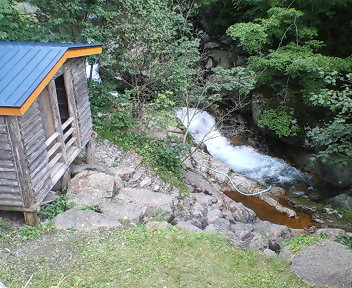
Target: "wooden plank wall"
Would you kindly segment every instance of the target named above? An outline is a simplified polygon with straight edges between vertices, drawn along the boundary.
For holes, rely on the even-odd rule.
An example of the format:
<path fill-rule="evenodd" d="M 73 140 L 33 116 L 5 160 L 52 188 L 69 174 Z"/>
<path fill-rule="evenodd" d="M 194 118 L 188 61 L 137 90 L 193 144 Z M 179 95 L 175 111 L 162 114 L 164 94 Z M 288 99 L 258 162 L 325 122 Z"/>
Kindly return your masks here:
<path fill-rule="evenodd" d="M 76 59 L 71 59 L 69 64 L 72 69 L 72 79 L 75 98 L 77 115 L 80 133 L 81 147 L 85 146 L 90 139 L 93 131 L 92 126 L 91 114 L 90 105 L 88 94 L 88 87 L 86 78 L 85 67 L 85 62 L 84 58 L 74 58 Z"/>
<path fill-rule="evenodd" d="M 23 117 L 18 117 L 19 126 L 24 149 L 25 159 L 31 184 L 36 202 L 40 202 L 50 190 L 53 184 L 50 176 L 50 172 L 48 168 L 48 159 L 45 141 L 44 129 L 42 123 L 38 101 L 38 98 L 31 106 Z"/>
<path fill-rule="evenodd" d="M 0 206 L 23 206 L 23 200 L 19 182 L 18 177 L 11 141 L 9 136 L 8 129 L 4 116 L 0 116 Z"/>

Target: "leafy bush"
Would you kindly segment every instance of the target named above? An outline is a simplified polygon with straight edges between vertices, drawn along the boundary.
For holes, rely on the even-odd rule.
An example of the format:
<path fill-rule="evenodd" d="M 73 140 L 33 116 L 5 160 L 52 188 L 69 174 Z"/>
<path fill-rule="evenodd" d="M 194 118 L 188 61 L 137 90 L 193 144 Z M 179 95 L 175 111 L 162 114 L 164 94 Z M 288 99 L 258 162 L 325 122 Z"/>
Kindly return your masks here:
<path fill-rule="evenodd" d="M 264 127 L 266 127 L 271 130 L 275 132 L 275 134 L 281 137 L 285 136 L 289 136 L 294 133 L 299 131 L 299 127 L 298 126 L 294 124 L 294 120 L 292 116 L 283 110 L 271 109 L 261 115 L 259 120 L 258 122 L 259 126 Z"/>
<path fill-rule="evenodd" d="M 44 205 L 41 209 L 41 211 L 48 219 L 52 219 L 59 214 L 64 212 L 68 210 L 74 206 L 74 203 L 69 201 L 68 195 L 64 194 L 65 195 L 61 195 L 52 202 L 52 203 Z"/>

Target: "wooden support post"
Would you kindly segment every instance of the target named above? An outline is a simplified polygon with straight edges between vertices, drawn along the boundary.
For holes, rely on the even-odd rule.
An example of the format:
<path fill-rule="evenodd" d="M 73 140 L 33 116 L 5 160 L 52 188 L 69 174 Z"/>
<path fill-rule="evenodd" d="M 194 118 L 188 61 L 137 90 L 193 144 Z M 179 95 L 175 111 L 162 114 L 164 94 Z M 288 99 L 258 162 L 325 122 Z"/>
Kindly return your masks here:
<path fill-rule="evenodd" d="M 87 144 L 86 147 L 86 163 L 89 164 L 93 164 L 95 161 L 95 144 L 94 137 L 91 137 L 91 138 Z"/>
<path fill-rule="evenodd" d="M 26 224 L 29 225 L 33 226 L 36 225 L 40 224 L 40 220 L 37 214 L 37 212 L 23 212 L 24 214 L 24 219 Z"/>
<path fill-rule="evenodd" d="M 70 168 L 68 168 L 65 173 L 64 173 L 62 177 L 62 181 L 61 185 L 62 187 L 62 191 L 64 191 L 64 189 L 68 187 L 68 184 L 71 179 L 71 173 Z"/>

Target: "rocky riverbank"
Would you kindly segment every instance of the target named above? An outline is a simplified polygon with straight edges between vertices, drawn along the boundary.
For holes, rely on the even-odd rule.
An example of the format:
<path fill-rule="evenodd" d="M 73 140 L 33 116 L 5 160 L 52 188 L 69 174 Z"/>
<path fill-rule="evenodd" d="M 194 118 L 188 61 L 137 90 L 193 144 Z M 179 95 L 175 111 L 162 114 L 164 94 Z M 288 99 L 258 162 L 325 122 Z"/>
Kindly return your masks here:
<path fill-rule="evenodd" d="M 97 150 L 96 154 L 97 164 L 93 165 L 79 165 L 72 168 L 73 177 L 69 184 L 67 193 L 70 199 L 75 202 L 75 207 L 57 216 L 54 220 L 55 225 L 60 229 L 92 230 L 101 227 L 115 227 L 145 223 L 148 227 L 156 229 L 165 229 L 173 226 L 196 232 L 213 232 L 224 236 L 239 249 L 252 249 L 260 251 L 268 256 L 287 255 L 287 251 L 283 243 L 297 236 L 308 235 L 325 235 L 329 239 L 334 240 L 338 237 L 352 235 L 341 229 L 311 227 L 304 229 L 291 229 L 287 227 L 260 220 L 254 211 L 224 195 L 223 191 L 231 189 L 224 174 L 214 173 L 200 163 L 212 168 L 229 174 L 243 191 L 252 192 L 263 188 L 257 183 L 232 172 L 223 164 L 210 158 L 207 154 L 199 150 L 194 150 L 192 154 L 197 162 L 190 158 L 184 161 L 187 167 L 182 172 L 189 195 L 185 197 L 180 197 L 180 191 L 171 185 L 165 183 L 152 171 L 145 166 L 140 156 L 132 152 L 126 152 L 108 142 L 97 139 Z M 294 211 L 285 208 L 276 201 L 277 197 L 283 193 L 282 189 L 277 187 L 263 197 L 268 199 L 290 217 L 294 217 Z M 348 276 L 344 269 L 340 269 L 341 277 L 347 281 L 352 281 L 352 275 Z M 81 210 L 82 207 L 95 207 L 96 212 Z M 352 253 L 341 245 L 337 246 L 348 255 Z M 326 258 L 325 262 L 329 267 L 330 260 Z M 290 257 L 293 264 L 296 257 Z M 346 260 L 348 264 L 352 267 L 352 263 Z M 331 285 L 322 283 L 318 285 Z"/>

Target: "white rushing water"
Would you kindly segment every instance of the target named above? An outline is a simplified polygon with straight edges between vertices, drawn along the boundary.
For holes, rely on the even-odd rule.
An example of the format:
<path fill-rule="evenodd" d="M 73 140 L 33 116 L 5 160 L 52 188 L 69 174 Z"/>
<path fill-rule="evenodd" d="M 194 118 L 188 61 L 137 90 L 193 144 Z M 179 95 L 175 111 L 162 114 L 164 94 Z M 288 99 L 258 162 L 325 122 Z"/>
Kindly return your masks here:
<path fill-rule="evenodd" d="M 277 184 L 285 186 L 301 181 L 305 181 L 307 176 L 293 167 L 287 164 L 284 160 L 259 153 L 258 151 L 251 147 L 247 146 L 233 146 L 217 129 L 215 119 L 209 113 L 193 108 L 181 108 L 176 111 L 176 115 L 188 129 L 197 144 L 204 143 L 209 153 L 218 160 L 228 165 L 236 172 L 244 175 L 263 184 Z"/>

